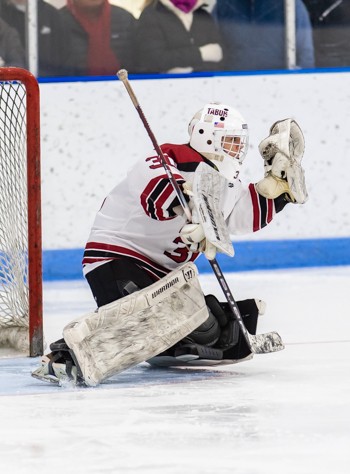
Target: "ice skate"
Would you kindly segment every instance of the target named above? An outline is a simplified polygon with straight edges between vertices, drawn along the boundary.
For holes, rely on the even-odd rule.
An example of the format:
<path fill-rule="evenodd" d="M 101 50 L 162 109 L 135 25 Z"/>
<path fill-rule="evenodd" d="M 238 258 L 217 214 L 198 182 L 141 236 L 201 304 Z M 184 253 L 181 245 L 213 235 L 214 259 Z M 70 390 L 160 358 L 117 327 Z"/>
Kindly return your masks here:
<path fill-rule="evenodd" d="M 80 384 L 76 365 L 73 360 L 71 352 L 63 339 L 60 339 L 50 345 L 51 353 L 43 356 L 41 360 L 41 366 L 32 372 L 33 377 L 42 381 L 58 385 L 60 386 L 70 381 L 74 385 Z"/>
<path fill-rule="evenodd" d="M 54 362 L 54 359 L 50 358 L 50 354 L 43 356 L 41 360 L 41 366 L 32 372 L 33 377 L 42 381 L 54 384 L 60 386 L 68 382 L 72 382 L 75 386 L 77 383 L 77 368 L 72 364 Z"/>

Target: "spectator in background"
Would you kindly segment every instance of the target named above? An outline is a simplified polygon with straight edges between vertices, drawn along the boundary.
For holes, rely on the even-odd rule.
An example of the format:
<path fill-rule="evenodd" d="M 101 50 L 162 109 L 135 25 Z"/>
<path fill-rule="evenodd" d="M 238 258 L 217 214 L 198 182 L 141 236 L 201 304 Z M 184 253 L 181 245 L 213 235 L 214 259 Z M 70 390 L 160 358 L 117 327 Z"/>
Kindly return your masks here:
<path fill-rule="evenodd" d="M 115 5 L 125 9 L 131 13 L 132 13 L 134 17 L 138 19 L 144 7 L 152 1 L 150 0 L 109 0 L 112 5 Z"/>
<path fill-rule="evenodd" d="M 25 53 L 23 48 L 21 42 L 18 32 L 13 28 L 8 25 L 5 21 L 0 18 L 0 67 L 9 66 L 21 67 L 25 67 Z"/>
<path fill-rule="evenodd" d="M 62 21 L 58 10 L 43 0 L 38 0 L 37 6 L 38 16 L 38 72 L 39 76 L 53 76 L 63 74 L 62 65 L 65 59 L 67 52 L 66 35 L 64 34 Z M 1 0 L 1 16 L 5 21 L 19 32 L 23 48 L 26 46 L 26 17 L 25 13 L 28 0 Z"/>
<path fill-rule="evenodd" d="M 70 51 L 66 65 L 67 75 L 115 75 L 118 69 L 122 67 L 128 69 L 133 73 L 133 40 L 136 21 L 132 14 L 122 8 L 112 5 L 106 0 L 67 0 L 67 5 L 60 10 L 68 36 Z"/>
<path fill-rule="evenodd" d="M 281 69 L 286 68 L 285 49 L 285 25 L 284 0 L 218 0 L 212 13 L 216 19 L 225 37 L 228 49 L 229 70 L 258 70 Z M 299 68 L 314 68 L 314 53 L 311 23 L 306 7 L 301 0 L 296 0 L 296 63 Z"/>
<path fill-rule="evenodd" d="M 315 50 L 316 67 L 350 67 L 350 0 L 303 0 L 309 12 L 311 21 L 313 28 L 313 34 Z"/>
<path fill-rule="evenodd" d="M 210 13 L 203 8 L 204 0 L 156 0 L 146 7 L 139 18 L 136 37 L 136 49 L 138 56 L 138 72 L 147 73 L 187 73 L 195 71 L 202 71 L 221 70 L 225 68 L 225 50 L 220 32 Z"/>

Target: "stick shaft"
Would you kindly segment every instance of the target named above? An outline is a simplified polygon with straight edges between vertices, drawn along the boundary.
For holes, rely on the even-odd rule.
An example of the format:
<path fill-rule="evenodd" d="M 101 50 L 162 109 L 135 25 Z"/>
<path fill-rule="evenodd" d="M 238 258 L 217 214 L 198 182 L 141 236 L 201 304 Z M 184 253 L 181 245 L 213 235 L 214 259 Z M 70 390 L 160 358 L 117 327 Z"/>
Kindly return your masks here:
<path fill-rule="evenodd" d="M 187 202 L 181 189 L 179 185 L 174 177 L 165 157 L 155 137 L 134 92 L 128 79 L 127 71 L 123 70 L 118 72 L 118 77 L 123 83 L 134 105 L 145 128 L 152 142 L 153 146 L 159 157 L 165 170 L 169 180 L 171 183 L 176 193 L 180 203 L 185 213 L 188 220 L 191 221 L 191 212 Z"/>

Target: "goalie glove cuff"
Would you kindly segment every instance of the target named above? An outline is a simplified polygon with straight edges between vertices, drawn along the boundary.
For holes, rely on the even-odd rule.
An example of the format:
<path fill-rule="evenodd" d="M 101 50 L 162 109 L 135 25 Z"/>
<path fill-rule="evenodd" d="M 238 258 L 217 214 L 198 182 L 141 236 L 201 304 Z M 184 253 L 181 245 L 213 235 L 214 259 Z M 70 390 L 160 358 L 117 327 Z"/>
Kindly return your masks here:
<path fill-rule="evenodd" d="M 308 198 L 308 193 L 306 188 L 304 171 L 301 166 L 296 165 L 287 169 L 286 174 L 288 176 L 284 179 L 277 177 L 270 173 L 255 185 L 259 194 L 264 197 L 270 199 L 274 199 L 283 194 L 287 194 L 289 197 L 289 201 L 293 203 L 304 204 Z"/>
<path fill-rule="evenodd" d="M 296 201 L 290 190 L 288 182 L 286 180 L 276 177 L 271 174 L 269 174 L 255 185 L 256 189 L 260 195 L 268 199 L 275 199 L 282 195 L 287 194 L 290 198 L 290 202 L 294 202 Z"/>

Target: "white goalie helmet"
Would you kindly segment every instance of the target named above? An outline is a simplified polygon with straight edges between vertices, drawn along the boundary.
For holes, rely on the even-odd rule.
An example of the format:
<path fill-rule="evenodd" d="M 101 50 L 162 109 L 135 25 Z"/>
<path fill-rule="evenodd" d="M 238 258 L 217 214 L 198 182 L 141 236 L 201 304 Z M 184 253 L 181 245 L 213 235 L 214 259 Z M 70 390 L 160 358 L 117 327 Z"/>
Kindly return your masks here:
<path fill-rule="evenodd" d="M 220 103 L 209 103 L 196 113 L 190 122 L 188 129 L 190 137 L 190 146 L 213 163 L 220 174 L 230 181 L 237 178 L 243 161 L 247 153 L 249 141 L 248 127 L 244 119 L 238 111 L 231 106 Z"/>

